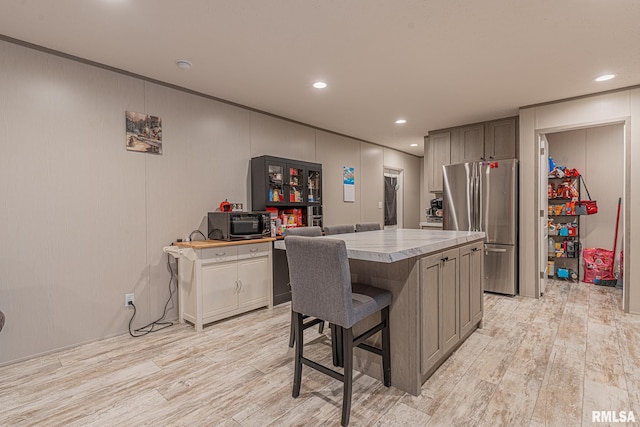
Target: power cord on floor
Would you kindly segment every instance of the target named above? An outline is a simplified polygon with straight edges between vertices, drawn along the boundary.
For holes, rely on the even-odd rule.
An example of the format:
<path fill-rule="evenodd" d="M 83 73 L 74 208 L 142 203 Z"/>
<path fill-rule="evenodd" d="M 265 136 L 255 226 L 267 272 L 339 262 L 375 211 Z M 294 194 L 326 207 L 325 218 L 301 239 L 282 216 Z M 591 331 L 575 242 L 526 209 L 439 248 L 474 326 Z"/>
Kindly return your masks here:
<path fill-rule="evenodd" d="M 154 321 L 143 327 L 133 330 L 132 329 L 132 323 L 136 315 L 137 310 L 134 303 L 130 301 L 129 303 L 133 308 L 134 311 L 129 323 L 129 334 L 133 337 L 141 337 L 153 332 L 156 332 L 169 327 L 173 325 L 173 322 L 167 321 L 164 320 L 167 314 L 170 302 L 173 309 L 173 296 L 177 289 L 177 276 L 170 263 L 171 255 L 167 254 L 167 266 L 170 272 L 169 289 L 170 294 L 164 308 L 163 315 L 158 320 Z"/>

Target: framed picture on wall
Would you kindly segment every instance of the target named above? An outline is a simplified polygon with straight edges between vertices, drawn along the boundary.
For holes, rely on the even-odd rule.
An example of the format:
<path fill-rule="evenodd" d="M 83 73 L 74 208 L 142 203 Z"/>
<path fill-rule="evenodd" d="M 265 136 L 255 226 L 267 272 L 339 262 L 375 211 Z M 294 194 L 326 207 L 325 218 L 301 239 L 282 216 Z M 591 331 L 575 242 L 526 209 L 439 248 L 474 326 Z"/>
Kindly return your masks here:
<path fill-rule="evenodd" d="M 162 154 L 162 122 L 161 118 L 141 113 L 126 111 L 126 150 L 158 154 Z"/>

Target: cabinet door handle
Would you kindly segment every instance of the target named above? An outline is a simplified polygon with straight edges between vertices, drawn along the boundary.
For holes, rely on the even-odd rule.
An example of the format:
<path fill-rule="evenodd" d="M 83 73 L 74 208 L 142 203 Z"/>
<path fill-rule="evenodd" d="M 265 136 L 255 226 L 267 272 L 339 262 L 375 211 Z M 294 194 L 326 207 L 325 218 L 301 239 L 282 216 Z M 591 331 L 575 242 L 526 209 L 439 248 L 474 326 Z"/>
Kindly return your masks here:
<path fill-rule="evenodd" d="M 235 293 L 238 293 L 239 291 L 239 283 L 237 279 L 235 282 Z"/>
<path fill-rule="evenodd" d="M 450 259 L 448 258 L 450 257 L 446 256 L 441 259 L 441 260 L 443 263 L 448 261 Z"/>
<path fill-rule="evenodd" d="M 237 281 L 239 285 L 238 292 L 238 293 L 242 291 L 243 285 L 241 280 L 239 280 Z"/>
<path fill-rule="evenodd" d="M 475 247 L 471 249 L 473 250 L 471 251 L 475 252 L 481 250 L 479 248 Z"/>

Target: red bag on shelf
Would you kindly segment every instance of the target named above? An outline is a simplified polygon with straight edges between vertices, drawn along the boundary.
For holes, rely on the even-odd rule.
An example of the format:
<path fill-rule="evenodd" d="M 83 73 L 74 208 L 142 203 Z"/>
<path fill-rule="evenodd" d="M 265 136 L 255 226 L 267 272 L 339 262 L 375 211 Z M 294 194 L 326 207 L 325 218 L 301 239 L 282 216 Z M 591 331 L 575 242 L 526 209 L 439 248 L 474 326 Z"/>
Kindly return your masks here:
<path fill-rule="evenodd" d="M 580 178 L 583 184 L 589 198 L 589 200 L 582 200 L 576 203 L 576 215 L 589 215 L 596 214 L 598 211 L 597 202 L 594 200 L 592 200 L 584 179 L 581 175 Z"/>
<path fill-rule="evenodd" d="M 577 202 L 575 207 L 577 215 L 589 215 L 596 214 L 598 211 L 597 201 L 589 200 L 582 200 Z"/>

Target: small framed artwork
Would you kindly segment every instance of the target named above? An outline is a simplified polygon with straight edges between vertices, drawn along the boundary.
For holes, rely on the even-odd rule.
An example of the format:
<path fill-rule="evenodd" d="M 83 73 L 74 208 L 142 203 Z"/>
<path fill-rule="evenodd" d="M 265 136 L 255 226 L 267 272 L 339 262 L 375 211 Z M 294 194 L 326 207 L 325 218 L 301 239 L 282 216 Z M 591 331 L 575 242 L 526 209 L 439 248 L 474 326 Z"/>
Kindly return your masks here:
<path fill-rule="evenodd" d="M 158 154 L 162 154 L 162 121 L 160 117 L 153 116 L 141 113 L 126 111 L 126 150 Z"/>

